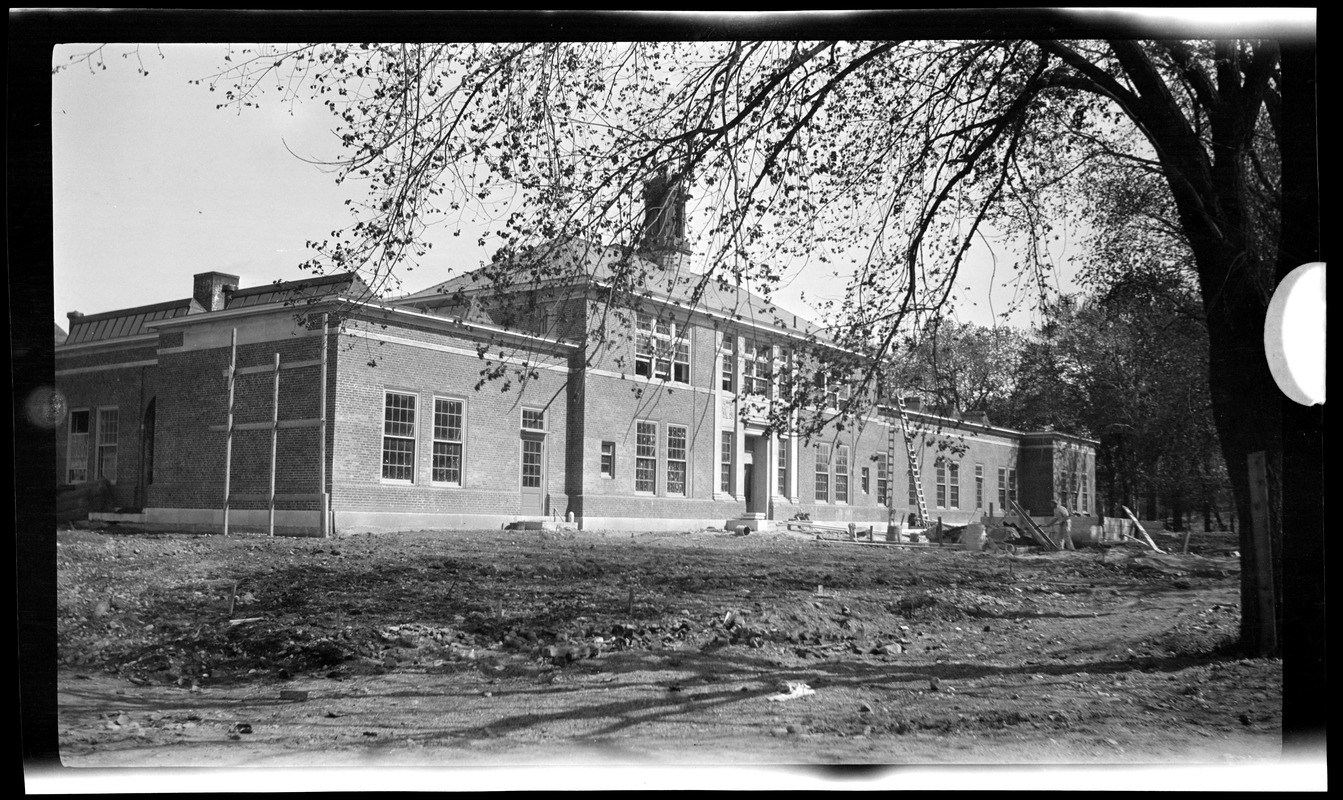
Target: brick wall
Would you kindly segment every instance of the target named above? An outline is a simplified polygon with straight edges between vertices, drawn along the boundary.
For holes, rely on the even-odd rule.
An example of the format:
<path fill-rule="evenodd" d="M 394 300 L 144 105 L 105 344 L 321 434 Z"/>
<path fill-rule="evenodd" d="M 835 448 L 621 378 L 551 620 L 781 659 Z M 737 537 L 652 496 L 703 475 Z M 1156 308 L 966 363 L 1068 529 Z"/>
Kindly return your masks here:
<path fill-rule="evenodd" d="M 145 486 L 148 479 L 143 458 L 147 433 L 144 429 L 145 411 L 156 396 L 157 374 L 155 346 L 151 343 L 125 348 L 81 348 L 73 352 L 56 354 L 56 385 L 65 396 L 69 412 L 88 410 L 90 422 L 85 464 L 89 480 L 97 480 L 99 408 L 117 409 L 116 463 L 111 501 L 114 508 L 139 508 L 145 503 Z M 69 436 L 69 415 L 56 429 L 57 474 L 53 476 L 59 485 L 69 480 L 70 459 Z M 154 472 L 160 474 L 156 460 Z"/>
<path fill-rule="evenodd" d="M 397 326 L 380 327 L 352 321 L 341 338 L 334 382 L 332 506 L 336 511 L 520 515 L 521 408 L 544 409 L 547 428 L 544 471 L 545 515 L 563 516 L 568 510 L 566 448 L 569 386 L 565 359 L 534 354 L 541 367 L 525 383 L 517 377 L 517 365 L 506 365 L 505 375 L 476 389 L 484 362 L 475 355 L 475 341 Z M 414 477 L 411 482 L 387 481 L 381 476 L 385 392 L 411 393 L 416 399 Z M 435 395 L 464 402 L 462 486 L 439 486 L 432 483 L 433 401 Z M 385 336 L 457 348 L 470 354 L 385 340 Z M 489 351 L 497 361 L 498 346 Z M 365 338 L 370 334 L 384 339 Z"/>

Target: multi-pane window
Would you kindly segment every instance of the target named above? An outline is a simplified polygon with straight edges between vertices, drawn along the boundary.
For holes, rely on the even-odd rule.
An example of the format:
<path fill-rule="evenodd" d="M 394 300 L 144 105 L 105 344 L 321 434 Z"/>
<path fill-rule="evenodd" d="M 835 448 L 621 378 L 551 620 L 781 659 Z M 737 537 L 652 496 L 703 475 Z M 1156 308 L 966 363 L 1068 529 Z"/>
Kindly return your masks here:
<path fill-rule="evenodd" d="M 69 429 L 67 453 L 67 483 L 82 483 L 88 481 L 90 423 L 91 419 L 90 411 L 86 410 L 71 411 L 69 419 Z"/>
<path fill-rule="evenodd" d="M 733 460 L 735 440 L 733 432 L 724 430 L 721 434 L 720 457 L 720 492 L 731 494 L 733 474 Z"/>
<path fill-rule="evenodd" d="M 998 491 L 999 503 L 1005 511 L 1009 509 L 1009 502 L 1017 499 L 1016 486 L 1016 468 L 998 467 Z"/>
<path fill-rule="evenodd" d="M 749 394 L 768 395 L 770 390 L 770 370 L 772 354 L 772 348 L 768 345 L 748 340 L 745 344 L 742 362 L 742 388 L 744 392 Z"/>
<path fill-rule="evenodd" d="M 97 475 L 112 483 L 116 483 L 117 477 L 117 464 L 119 421 L 118 409 L 114 408 L 98 409 L 97 426 Z"/>
<path fill-rule="evenodd" d="M 685 383 L 690 383 L 689 352 L 689 328 L 671 320 L 639 314 L 637 319 L 638 333 L 636 339 L 635 370 L 637 375 Z"/>
<path fill-rule="evenodd" d="M 1087 472 L 1083 471 L 1080 476 L 1080 509 L 1081 513 L 1085 514 L 1089 513 L 1089 481 Z"/>
<path fill-rule="evenodd" d="M 948 464 L 948 476 L 949 508 L 960 508 L 960 502 L 959 463 L 952 463 Z"/>
<path fill-rule="evenodd" d="M 542 478 L 543 442 L 537 438 L 529 438 L 522 441 L 522 458 L 521 485 L 525 488 L 541 488 Z"/>
<path fill-rule="evenodd" d="M 523 408 L 522 411 L 522 430 L 543 431 L 546 429 L 545 424 L 545 414 L 544 410 Z"/>
<path fill-rule="evenodd" d="M 686 459 L 687 445 L 687 430 L 685 426 L 668 425 L 667 430 L 667 493 L 673 495 L 685 495 L 687 491 L 687 463 Z"/>
<path fill-rule="evenodd" d="M 944 508 L 947 504 L 947 472 L 945 463 L 938 462 L 935 466 L 935 499 L 937 508 Z"/>
<path fill-rule="evenodd" d="M 460 400 L 441 398 L 434 398 L 432 469 L 431 478 L 433 483 L 462 486 L 463 451 L 463 423 L 464 403 Z"/>
<path fill-rule="evenodd" d="M 887 454 L 882 453 L 877 455 L 876 464 L 876 481 L 877 503 L 884 505 L 889 505 L 889 467 Z"/>
<path fill-rule="evenodd" d="M 975 497 L 976 509 L 984 509 L 984 468 L 982 464 L 975 464 Z"/>
<path fill-rule="evenodd" d="M 615 443 L 612 441 L 601 441 L 600 464 L 600 473 L 603 478 L 613 478 L 615 467 Z"/>
<path fill-rule="evenodd" d="M 835 491 L 835 501 L 839 503 L 849 503 L 849 456 L 850 448 L 846 445 L 840 445 L 836 447 L 834 469 Z"/>
<path fill-rule="evenodd" d="M 789 462 L 788 443 L 787 439 L 780 437 L 777 441 L 777 457 L 776 461 L 777 471 L 777 494 L 782 497 L 789 497 Z"/>
<path fill-rule="evenodd" d="M 722 354 L 721 387 L 724 391 L 731 392 L 735 390 L 736 365 L 736 335 L 726 334 L 723 340 Z"/>
<path fill-rule="evenodd" d="M 818 444 L 816 451 L 815 474 L 815 488 L 816 502 L 830 502 L 830 471 L 831 447 L 827 444 Z"/>
<path fill-rule="evenodd" d="M 384 429 L 382 455 L 382 478 L 388 480 L 414 482 L 415 447 L 416 395 L 396 392 L 386 392 L 384 407 Z"/>
<path fill-rule="evenodd" d="M 917 487 L 915 478 L 912 469 L 907 469 L 908 485 L 908 504 L 911 509 L 917 508 Z"/>
<path fill-rule="evenodd" d="M 636 446 L 635 487 L 636 491 L 653 493 L 656 489 L 657 453 L 657 424 L 652 422 L 636 422 Z"/>

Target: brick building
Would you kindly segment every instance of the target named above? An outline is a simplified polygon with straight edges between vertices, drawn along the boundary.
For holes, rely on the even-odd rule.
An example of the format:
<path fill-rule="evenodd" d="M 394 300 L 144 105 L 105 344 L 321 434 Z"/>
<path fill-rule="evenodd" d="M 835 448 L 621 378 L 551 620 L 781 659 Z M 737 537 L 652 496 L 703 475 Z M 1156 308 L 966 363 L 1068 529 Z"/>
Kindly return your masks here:
<path fill-rule="evenodd" d="M 768 412 L 781 393 L 780 379 L 818 345 L 808 323 L 752 294 L 690 273 L 675 249 L 640 254 L 572 241 L 511 257 L 509 273 L 529 276 L 504 288 L 493 265 L 406 297 L 379 300 L 351 274 L 239 289 L 238 277 L 215 272 L 196 275 L 190 299 L 92 315 L 69 314 L 69 334 L 57 348 L 56 377 L 71 413 L 58 431 L 60 484 L 108 479 L 113 506 L 161 523 L 219 525 L 227 512 L 233 524 L 319 531 L 322 521 L 336 531 L 498 526 L 510 522 L 572 519 L 587 529 L 673 529 L 744 524 L 758 530 L 805 513 L 812 521 L 879 526 L 906 516 L 916 503 L 898 411 L 882 405 L 842 428 L 833 425 L 809 440 L 769 426 Z M 1057 495 L 1082 514 L 1094 512 L 1094 442 L 1056 432 L 1023 433 L 990 426 L 987 421 L 939 416 L 910 407 L 909 416 L 929 518 L 961 524 L 1018 498 L 1032 514 L 1047 515 Z M 838 386 L 825 402 L 833 403 L 852 387 Z M 236 364 L 230 405 L 229 362 Z"/>

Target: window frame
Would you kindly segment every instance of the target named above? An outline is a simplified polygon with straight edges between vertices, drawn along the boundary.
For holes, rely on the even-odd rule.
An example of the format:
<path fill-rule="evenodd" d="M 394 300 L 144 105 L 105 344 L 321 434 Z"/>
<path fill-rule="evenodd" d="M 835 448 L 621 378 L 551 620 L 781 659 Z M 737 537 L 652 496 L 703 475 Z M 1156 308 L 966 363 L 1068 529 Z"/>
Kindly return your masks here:
<path fill-rule="evenodd" d="M 546 433 L 548 422 L 545 408 L 527 407 L 523 406 L 520 412 L 520 429 L 523 431 L 537 433 Z M 539 415 L 540 419 L 540 427 L 528 425 L 528 413 Z"/>
<path fill-rule="evenodd" d="M 959 463 L 953 461 L 947 463 L 948 477 L 948 508 L 953 509 L 960 509 L 960 501 Z"/>
<path fill-rule="evenodd" d="M 381 436 L 381 455 L 380 480 L 385 483 L 400 485 L 414 485 L 416 481 L 418 450 L 418 393 L 404 390 L 383 388 L 383 426 Z M 402 421 L 388 420 L 389 400 L 393 396 L 411 399 L 410 414 L 410 434 L 388 434 L 388 424 L 407 424 Z M 403 467 L 409 470 L 410 478 L 388 477 L 388 470 L 402 468 L 402 465 L 393 465 L 387 461 L 389 440 L 406 441 L 410 443 L 408 464 Z"/>
<path fill-rule="evenodd" d="M 688 463 L 688 427 L 683 425 L 667 424 L 665 428 L 666 434 L 666 494 L 685 498 L 690 495 Z M 679 432 L 679 437 L 673 436 L 674 432 Z M 679 492 L 677 488 L 679 481 Z"/>
<path fill-rule="evenodd" d="M 834 485 L 834 503 L 839 504 L 849 504 L 851 496 L 850 489 L 850 459 L 851 449 L 849 445 L 841 444 L 836 446 L 834 452 L 832 470 Z"/>
<path fill-rule="evenodd" d="M 735 431 L 725 431 L 720 432 L 720 440 L 719 458 L 720 462 L 719 485 L 719 492 L 732 496 L 732 487 L 734 482 L 735 474 L 733 469 L 735 456 Z"/>
<path fill-rule="evenodd" d="M 95 415 L 92 408 L 77 408 L 70 411 L 66 427 L 67 437 L 66 460 L 66 483 L 71 484 L 88 483 L 90 474 L 90 445 L 93 440 L 93 431 Z M 82 414 L 84 421 L 84 431 L 77 433 L 72 429 L 76 416 Z M 82 453 L 75 455 L 76 436 L 82 444 Z M 83 461 L 77 470 L 72 464 L 77 459 Z M 77 479 L 73 476 L 77 471 L 81 477 Z"/>
<path fill-rule="evenodd" d="M 94 474 L 97 479 L 107 479 L 110 484 L 116 485 L 119 468 L 119 439 L 120 435 L 119 406 L 99 406 L 96 411 L 96 426 L 93 439 L 94 449 Z M 114 421 L 111 441 L 104 441 L 105 431 L 105 420 L 108 414 Z M 111 477 L 107 476 L 106 454 L 111 453 Z"/>
<path fill-rule="evenodd" d="M 814 490 L 816 503 L 830 503 L 830 475 L 831 445 L 824 443 L 818 443 L 816 447 L 815 470 Z"/>
<path fill-rule="evenodd" d="M 731 393 L 736 392 L 737 380 L 736 355 L 737 349 L 737 336 L 730 334 L 725 334 L 723 338 L 723 345 L 720 349 L 722 356 L 722 363 L 720 371 L 720 390 Z"/>
<path fill-rule="evenodd" d="M 599 457 L 599 476 L 604 479 L 615 479 L 615 441 L 603 440 L 600 442 Z"/>
<path fill-rule="evenodd" d="M 773 357 L 773 346 L 753 339 L 746 339 L 743 348 L 740 386 L 743 394 L 769 397 L 771 392 Z"/>
<path fill-rule="evenodd" d="M 945 462 L 939 461 L 935 464 L 935 507 L 941 509 L 947 508 L 947 468 Z"/>
<path fill-rule="evenodd" d="M 634 481 L 635 492 L 642 494 L 657 494 L 657 471 L 658 423 L 646 420 L 636 420 L 636 451 Z M 648 478 L 641 477 L 641 473 L 646 473 Z M 646 484 L 648 488 L 641 488 L 641 484 Z"/>
<path fill-rule="evenodd" d="M 432 405 L 430 483 L 434 486 L 460 488 L 465 486 L 466 462 L 465 440 L 467 405 L 465 398 L 434 394 L 432 398 Z M 437 475 L 440 470 L 438 464 L 440 444 L 446 445 L 449 451 L 456 445 L 457 481 L 438 480 Z M 440 438 L 439 407 L 440 402 L 457 405 L 457 439 L 447 437 Z M 451 431 L 451 426 L 443 426 L 444 430 Z M 446 415 L 451 418 L 450 410 Z M 450 451 L 446 457 L 451 458 Z"/>
<path fill-rule="evenodd" d="M 888 497 L 890 486 L 889 458 L 887 453 L 878 453 L 877 457 L 876 480 L 877 502 L 881 505 L 889 506 Z"/>
<path fill-rule="evenodd" d="M 665 316 L 636 312 L 635 376 L 688 385 L 692 382 L 691 361 L 691 325 Z"/>
<path fill-rule="evenodd" d="M 778 496 L 788 500 L 792 496 L 789 494 L 790 482 L 789 478 L 790 464 L 788 441 L 785 437 L 777 437 L 776 444 L 778 451 L 776 458 L 776 487 Z"/>
<path fill-rule="evenodd" d="M 981 510 L 985 507 L 984 500 L 984 486 L 985 482 L 984 471 L 984 465 L 981 463 L 975 463 L 975 476 L 976 508 Z"/>

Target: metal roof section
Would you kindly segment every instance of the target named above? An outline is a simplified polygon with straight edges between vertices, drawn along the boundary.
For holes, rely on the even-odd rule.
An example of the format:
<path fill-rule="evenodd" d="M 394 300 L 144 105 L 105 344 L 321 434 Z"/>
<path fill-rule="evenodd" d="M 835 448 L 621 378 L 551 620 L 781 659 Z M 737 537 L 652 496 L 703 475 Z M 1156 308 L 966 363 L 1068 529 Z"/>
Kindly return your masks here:
<path fill-rule="evenodd" d="M 63 346 L 126 338 L 148 333 L 147 324 L 192 313 L 193 306 L 201 308 L 190 298 L 157 304 L 90 315 L 69 315 L 70 329 Z"/>
<path fill-rule="evenodd" d="M 349 272 L 294 281 L 277 281 L 268 285 L 235 290 L 227 294 L 225 309 L 232 309 L 281 303 L 291 305 L 311 304 L 335 294 L 349 295 L 353 298 L 374 299 L 371 290 L 354 272 Z"/>
<path fill-rule="evenodd" d="M 161 303 L 84 316 L 72 311 L 68 316 L 70 330 L 61 346 L 66 346 L 118 340 L 152 333 L 153 324 L 190 315 L 211 314 L 198 301 L 188 298 Z M 303 305 L 338 295 L 365 300 L 374 299 L 368 287 L 355 273 L 348 272 L 294 281 L 278 281 L 267 285 L 235 290 L 228 293 L 225 310 L 276 304 Z"/>

